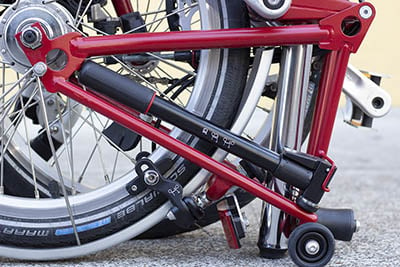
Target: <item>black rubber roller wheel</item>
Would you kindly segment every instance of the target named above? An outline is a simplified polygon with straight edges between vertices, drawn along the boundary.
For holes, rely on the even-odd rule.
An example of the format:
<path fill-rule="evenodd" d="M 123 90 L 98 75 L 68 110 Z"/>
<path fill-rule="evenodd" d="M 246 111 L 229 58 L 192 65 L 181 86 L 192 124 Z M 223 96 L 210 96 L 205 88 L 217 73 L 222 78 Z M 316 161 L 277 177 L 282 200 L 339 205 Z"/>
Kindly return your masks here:
<path fill-rule="evenodd" d="M 315 267 L 324 266 L 329 263 L 334 253 L 335 247 L 335 241 L 333 235 L 329 229 L 323 225 L 316 223 L 306 223 L 296 228 L 290 235 L 288 246 L 289 254 L 296 265 L 303 267 Z"/>

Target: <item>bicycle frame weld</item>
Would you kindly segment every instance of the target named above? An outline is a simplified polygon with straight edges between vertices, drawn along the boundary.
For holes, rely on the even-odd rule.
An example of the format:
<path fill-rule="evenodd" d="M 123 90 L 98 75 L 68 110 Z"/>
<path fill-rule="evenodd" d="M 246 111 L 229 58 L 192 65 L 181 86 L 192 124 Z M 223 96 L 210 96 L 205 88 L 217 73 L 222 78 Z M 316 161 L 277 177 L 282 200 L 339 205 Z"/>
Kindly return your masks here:
<path fill-rule="evenodd" d="M 310 16 L 320 19 L 319 24 L 301 25 L 294 25 L 286 27 L 273 27 L 232 29 L 159 33 L 140 33 L 99 37 L 83 37 L 76 33 L 69 33 L 53 40 L 49 39 L 40 24 L 36 23 L 31 26 L 40 30 L 43 35 L 40 48 L 32 49 L 24 46 L 21 41 L 21 32 L 16 37 L 32 65 L 46 61 L 46 54 L 55 49 L 60 49 L 67 55 L 68 63 L 60 70 L 49 69 L 41 79 L 45 88 L 52 93 L 59 92 L 96 111 L 190 161 L 220 177 L 230 184 L 238 186 L 304 222 L 317 222 L 317 215 L 301 209 L 298 205 L 247 177 L 166 134 L 139 119 L 126 109 L 127 104 L 116 105 L 115 101 L 110 101 L 69 81 L 70 77 L 83 66 L 85 59 L 92 56 L 100 56 L 146 52 L 208 49 L 215 48 L 232 48 L 262 46 L 286 46 L 300 44 L 317 44 L 323 49 L 333 50 L 327 56 L 318 95 L 308 150 L 311 155 L 320 156 L 320 151 L 327 153 L 344 77 L 350 54 L 357 51 L 373 20 L 375 11 L 372 5 L 368 3 L 357 4 L 339 0 L 332 0 L 322 3 L 329 8 L 317 8 L 322 5 L 319 1 L 309 0 L 302 5 L 295 3 L 282 20 L 295 21 L 297 12 L 306 10 Z M 151 113 L 160 108 L 154 93 L 144 93 L 145 97 L 139 101 L 138 111 Z M 305 192 L 319 190 L 314 202 L 318 203 L 332 175 L 332 171 L 319 177 L 320 183 L 314 183 L 312 190 L 307 185 Z M 360 31 L 351 37 L 342 32 L 342 25 L 348 17 L 357 19 L 360 24 Z M 361 8 L 367 6 L 373 11 L 369 18 L 363 18 L 360 13 Z M 264 157 L 277 160 L 279 164 L 270 168 L 278 169 L 283 159 L 282 155 L 271 155 Z M 337 6 L 338 2 L 342 4 L 342 10 L 329 9 L 330 6 Z M 124 5 L 119 5 L 119 13 L 124 13 Z M 293 162 L 293 154 L 284 159 Z M 295 174 L 286 172 L 284 168 L 282 176 Z M 227 134 L 223 129 L 214 128 L 212 129 Z M 325 160 L 321 158 L 319 164 L 326 164 Z M 201 127 L 205 121 L 197 121 Z M 302 183 L 313 183 L 303 179 Z M 251 144 L 243 141 L 243 146 Z M 313 3 L 316 8 L 310 10 Z M 229 151 L 230 147 L 221 147 Z M 304 173 L 311 170 L 305 168 Z M 307 165 L 312 164 L 305 160 Z M 98 88 L 90 88 L 94 91 Z M 202 139 L 201 133 L 197 133 Z M 311 182 L 314 176 L 310 176 Z M 240 142 L 239 138 L 234 140 Z"/>

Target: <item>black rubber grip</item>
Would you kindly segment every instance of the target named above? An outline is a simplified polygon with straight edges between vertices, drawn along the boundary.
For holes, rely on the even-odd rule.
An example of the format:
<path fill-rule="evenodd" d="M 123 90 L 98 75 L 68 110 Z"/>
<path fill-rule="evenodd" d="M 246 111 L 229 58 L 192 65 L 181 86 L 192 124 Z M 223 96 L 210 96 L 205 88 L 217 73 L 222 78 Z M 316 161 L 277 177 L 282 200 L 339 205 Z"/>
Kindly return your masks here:
<path fill-rule="evenodd" d="M 98 64 L 91 61 L 87 61 L 82 66 L 78 76 L 79 82 L 94 91 L 106 96 L 119 102 L 142 113 L 146 113 L 155 93 L 155 92 L 148 88 L 124 76 L 114 72 Z"/>
<path fill-rule="evenodd" d="M 329 209 L 321 208 L 316 212 L 318 216 L 318 223 L 322 224 L 329 228 L 336 240 L 351 241 L 353 235 L 356 230 L 357 226 L 356 221 L 354 218 L 354 214 L 353 210 L 349 209 Z"/>

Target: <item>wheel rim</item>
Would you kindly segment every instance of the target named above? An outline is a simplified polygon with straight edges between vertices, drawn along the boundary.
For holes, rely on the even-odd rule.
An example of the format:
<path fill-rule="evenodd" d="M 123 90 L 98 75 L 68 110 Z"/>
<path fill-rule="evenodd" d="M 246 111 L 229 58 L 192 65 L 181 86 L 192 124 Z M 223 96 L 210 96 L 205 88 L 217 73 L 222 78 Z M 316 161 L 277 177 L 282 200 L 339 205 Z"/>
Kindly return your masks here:
<path fill-rule="evenodd" d="M 50 218 L 65 215 L 65 203 L 63 199 L 51 200 L 32 201 L 28 199 L 16 198 L 8 196 L 0 196 L 2 200 L 0 207 L 3 216 L 12 216 L 21 210 L 28 211 L 23 215 L 27 218 L 31 217 L 36 218 L 39 213 L 44 217 Z M 94 192 L 69 197 L 70 205 L 77 208 L 76 213 L 86 210 L 93 209 L 86 206 L 91 206 L 104 205 L 105 200 L 99 200 L 97 195 L 101 195 L 106 199 L 111 199 L 117 196 L 126 196 L 124 185 L 133 177 L 126 176 L 105 187 L 98 189 Z M 46 252 L 42 252 L 26 249 L 10 249 L 3 246 L 4 256 L 11 256 L 21 258 L 51 259 L 59 256 L 47 255 L 51 249 Z M 108 246 L 129 238 L 141 232 L 140 227 L 134 228 L 130 227 L 122 232 L 129 235 L 123 237 L 118 233 L 104 240 L 112 240 Z M 196 99 L 200 94 L 200 90 L 193 90 L 193 93 L 187 101 L 186 107 L 193 112 L 198 112 L 204 109 L 204 103 L 197 102 Z M 79 251 L 75 248 L 58 249 L 53 250 L 65 255 L 60 257 L 69 257 L 84 254 L 96 250 L 91 244 L 87 244 L 92 248 Z M 219 51 L 209 51 L 202 53 L 200 62 L 207 63 L 199 66 L 199 70 L 208 68 L 215 66 L 209 59 L 213 58 L 213 53 Z M 150 219 L 150 223 L 145 227 L 152 227 L 151 223 L 156 223 L 163 217 L 159 215 L 163 213 L 169 207 L 165 205 L 148 217 L 158 218 L 156 219 Z M 210 76 L 203 74 L 204 78 L 199 80 L 200 85 L 199 88 L 206 86 L 209 81 Z M 169 152 L 158 148 L 151 156 L 157 158 Z M 10 69 L 5 62 L 1 62 L 2 66 L 2 72 L 4 73 Z M 180 131 L 176 130 L 172 130 L 170 134 L 174 136 L 180 136 Z M 211 24 L 213 19 L 207 17 L 207 13 L 203 15 L 204 20 L 210 19 Z M 4 158 L 14 156 L 11 153 L 6 155 L 2 154 Z M 24 253 L 32 253 L 38 256 L 30 254 L 21 255 Z M 4 82 L 2 88 L 6 88 Z M 13 146 L 18 148 L 18 144 Z M 115 241 L 115 237 L 120 241 Z M 205 2 L 203 7 L 205 9 Z"/>
<path fill-rule="evenodd" d="M 108 147 L 107 151 L 101 151 L 107 146 L 100 129 L 107 127 L 107 119 L 95 113 L 89 115 L 90 111 L 86 110 L 75 112 L 75 108 L 82 108 L 78 104 L 72 101 L 65 101 L 59 97 L 55 97 L 57 101 L 68 109 L 65 113 L 58 111 L 50 116 L 58 119 L 59 136 L 67 143 L 70 137 L 78 139 L 75 143 L 87 144 L 84 136 L 90 136 L 93 140 L 104 139 L 90 145 L 90 153 L 79 152 L 79 147 L 69 153 L 67 146 L 56 151 L 60 155 L 59 162 L 61 166 L 63 175 L 67 180 L 65 184 L 69 192 L 86 192 L 112 180 L 129 176 L 133 170 L 136 151 L 129 155 L 120 150 L 115 153 L 115 146 Z M 9 151 L 8 159 L 14 159 L 26 170 L 30 170 L 38 179 L 36 186 L 40 188 L 42 184 L 47 184 L 58 176 L 54 166 L 56 161 L 52 158 L 50 164 L 26 145 L 28 139 L 34 139 L 40 132 L 44 135 L 43 124 L 41 129 L 34 125 L 28 125 L 28 134 L 22 129 L 13 129 L 11 121 L 4 121 L 3 129 L 10 129 L 7 131 L 16 133 L 9 138 L 2 138 L 7 141 L 3 145 L 3 149 Z M 216 80 L 216 72 L 213 68 L 218 65 L 213 63 L 218 51 L 209 51 L 201 54 L 201 59 L 198 68 L 198 73 L 195 84 L 190 95 L 187 94 L 176 98 L 178 104 L 183 105 L 191 112 L 203 113 L 209 98 L 201 88 L 211 87 Z M 175 72 L 181 71 L 183 67 L 171 63 L 155 55 L 159 60 L 158 65 L 164 64 L 164 70 L 158 66 L 152 71 L 158 74 L 150 72 L 143 75 L 139 72 L 140 67 L 133 67 L 132 73 L 137 74 L 136 80 L 141 81 L 146 85 L 150 86 L 161 94 L 165 87 L 149 83 L 148 80 L 157 78 L 151 75 L 158 75 L 160 80 L 164 77 L 161 71 L 167 72 L 165 68 L 175 68 Z M 190 22 L 190 16 L 205 29 L 219 27 L 210 18 L 207 13 L 205 4 L 192 4 L 196 12 L 190 12 L 182 19 Z M 143 9 L 148 19 L 155 20 L 156 24 L 149 23 L 147 27 L 161 30 L 160 24 L 162 16 L 150 10 L 151 6 L 145 6 L 137 4 L 136 8 Z M 4 59 L 2 63 L 3 79 L 3 87 L 8 89 L 5 76 L 12 71 L 12 66 L 6 66 Z M 59 121 L 65 116 L 64 113 L 75 114 L 72 130 L 68 129 L 68 119 L 64 118 L 64 123 L 60 125 Z M 165 150 L 159 149 L 151 156 L 154 161 L 169 154 Z M 115 155 L 107 166 L 102 154 L 111 154 Z M 73 154 L 85 155 L 85 162 L 74 161 Z M 186 2 L 179 2 L 178 8 L 183 11 L 178 13 L 189 10 Z M 145 149 L 150 150 L 151 143 L 145 143 L 141 141 L 139 150 Z M 181 131 L 174 129 L 169 133 L 175 137 L 183 135 Z M 23 121 L 19 121 L 19 125 L 25 123 L 30 124 L 23 114 Z M 43 90 L 46 100 L 52 95 Z M 84 176 L 103 178 L 99 180 L 88 179 Z M 202 13 L 201 18 L 194 18 L 198 12 Z M 91 27 L 87 23 L 83 23 L 82 27 Z M 51 120 L 49 120 L 50 126 L 56 129 Z M 185 24 L 185 28 L 197 26 Z M 182 72 L 176 75 L 181 76 L 188 73 Z M 36 97 L 24 106 L 29 106 Z M 96 129 L 90 130 L 91 125 L 95 125 Z M 96 173 L 90 173 L 94 170 L 103 170 Z M 61 132 L 72 132 L 62 136 Z M 26 2 L 20 1 L 20 8 Z M 163 1 L 159 1 L 160 5 L 156 5 L 159 9 Z M 3 17 L 8 18 L 7 10 Z M 86 127 L 89 131 L 81 133 Z M 92 165 L 101 167 L 93 169 Z M 19 70 L 23 67 L 19 67 L 15 70 Z M 77 183 L 80 179 L 83 183 Z M 76 20 L 78 18 L 70 18 Z M 32 166 L 34 161 L 34 169 Z M 193 74 L 193 71 L 188 71 Z"/>
<path fill-rule="evenodd" d="M 326 256 L 328 243 L 327 242 L 325 238 L 320 233 L 316 232 L 311 232 L 305 234 L 299 239 L 297 248 L 298 254 L 301 259 L 306 262 L 310 262 L 310 263 L 319 261 Z M 315 253 L 308 251 L 307 247 L 309 243 L 315 241 L 318 245 L 318 249 Z"/>

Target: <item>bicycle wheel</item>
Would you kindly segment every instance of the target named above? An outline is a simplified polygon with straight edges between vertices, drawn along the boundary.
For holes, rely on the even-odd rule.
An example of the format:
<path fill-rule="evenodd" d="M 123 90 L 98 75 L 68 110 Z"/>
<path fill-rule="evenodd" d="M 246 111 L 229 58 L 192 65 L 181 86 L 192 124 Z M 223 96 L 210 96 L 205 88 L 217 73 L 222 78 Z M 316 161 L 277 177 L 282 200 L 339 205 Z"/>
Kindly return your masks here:
<path fill-rule="evenodd" d="M 0 119 L 1 139 L 1 189 L 5 191 L 0 197 L 0 255 L 24 259 L 46 260 L 79 256 L 105 248 L 131 238 L 157 223 L 165 216 L 168 206 L 163 204 L 164 200 L 153 192 L 147 190 L 135 197 L 129 195 L 124 186 L 135 178 L 134 167 L 135 157 L 142 152 L 149 152 L 152 160 L 158 163 L 165 176 L 178 180 L 188 192 L 194 191 L 199 183 L 188 183 L 200 169 L 185 160 L 129 132 L 125 136 L 138 138 L 136 144 L 115 143 L 113 137 L 104 133 L 113 123 L 100 115 L 60 95 L 47 93 L 38 80 L 31 79 L 28 62 L 15 43 L 14 35 L 36 21 L 40 22 L 52 38 L 70 31 L 107 33 L 92 26 L 102 21 L 95 11 L 103 10 L 108 22 L 112 22 L 105 1 L 20 1 L 0 1 L 1 10 L 0 45 L 2 53 L 1 70 L 1 115 Z M 223 127 L 229 127 L 234 119 L 246 79 L 249 62 L 249 51 L 245 49 L 190 51 L 190 63 L 171 61 L 171 54 L 124 55 L 101 59 L 114 70 L 154 89 L 162 96 Z M 131 1 L 136 11 L 141 11 L 138 21 L 140 25 L 128 30 L 134 32 L 139 29 L 158 31 L 170 30 L 172 22 L 178 22 L 180 29 L 188 30 L 197 27 L 208 29 L 243 27 L 247 26 L 246 9 L 241 0 L 211 1 L 174 1 Z M 211 155 L 215 148 L 169 125 L 150 118 L 149 123 L 153 123 L 175 137 L 203 152 Z M 64 60 L 60 51 L 48 56 L 48 63 L 56 67 Z M 94 21 L 93 25 L 86 21 L 88 17 Z M 54 199 L 44 198 L 51 195 Z M 86 16 L 90 9 L 90 16 Z M 175 21 L 170 19 L 174 15 Z"/>

